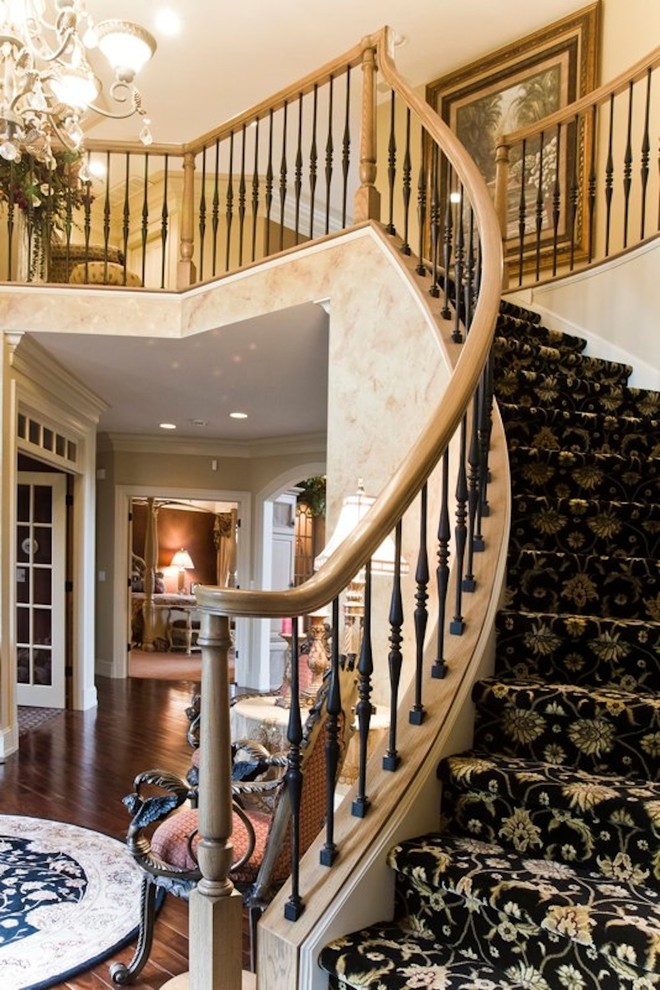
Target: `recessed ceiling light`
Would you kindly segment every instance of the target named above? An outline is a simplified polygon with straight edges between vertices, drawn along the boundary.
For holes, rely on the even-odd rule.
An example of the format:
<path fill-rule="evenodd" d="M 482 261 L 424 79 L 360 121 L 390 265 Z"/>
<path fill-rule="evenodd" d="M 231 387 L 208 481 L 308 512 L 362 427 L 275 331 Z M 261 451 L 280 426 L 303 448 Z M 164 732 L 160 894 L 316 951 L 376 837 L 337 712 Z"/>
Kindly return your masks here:
<path fill-rule="evenodd" d="M 181 29 L 181 21 L 177 13 L 170 9 L 162 9 L 156 16 L 155 24 L 158 32 L 166 36 L 174 36 L 180 33 Z"/>
<path fill-rule="evenodd" d="M 230 418 L 237 419 L 248 419 L 248 414 L 244 412 L 236 411 L 229 414 Z"/>
<path fill-rule="evenodd" d="M 195 426 L 200 428 L 208 426 L 208 421 L 201 419 L 195 418 L 190 420 L 191 425 Z"/>
<path fill-rule="evenodd" d="M 159 428 L 166 430 L 173 430 L 177 429 L 176 424 L 164 422 L 159 424 Z"/>

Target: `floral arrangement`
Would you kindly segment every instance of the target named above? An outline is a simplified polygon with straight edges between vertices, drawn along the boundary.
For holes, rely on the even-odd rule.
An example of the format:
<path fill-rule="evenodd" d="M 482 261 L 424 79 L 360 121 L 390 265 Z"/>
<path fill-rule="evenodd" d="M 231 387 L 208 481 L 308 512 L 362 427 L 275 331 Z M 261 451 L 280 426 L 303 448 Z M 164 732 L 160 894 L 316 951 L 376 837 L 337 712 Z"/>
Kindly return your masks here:
<path fill-rule="evenodd" d="M 73 223 L 73 212 L 87 204 L 90 186 L 81 180 L 80 172 L 82 161 L 80 153 L 64 151 L 56 154 L 51 162 L 43 161 L 24 154 L 19 161 L 10 162 L 0 158 L 0 203 L 23 214 L 27 222 L 27 240 L 29 253 L 28 280 L 46 276 L 48 244 L 63 238 Z"/>

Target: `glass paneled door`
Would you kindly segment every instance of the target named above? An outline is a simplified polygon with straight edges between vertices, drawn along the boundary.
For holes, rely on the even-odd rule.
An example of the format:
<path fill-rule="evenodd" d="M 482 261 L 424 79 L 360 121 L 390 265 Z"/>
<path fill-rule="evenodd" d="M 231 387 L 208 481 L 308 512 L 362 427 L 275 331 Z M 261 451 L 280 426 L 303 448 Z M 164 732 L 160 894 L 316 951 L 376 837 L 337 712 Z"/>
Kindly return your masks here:
<path fill-rule="evenodd" d="M 18 472 L 16 540 L 16 615 L 17 703 L 21 705 L 65 708 L 65 566 L 66 544 L 66 478 L 63 474 L 49 473 Z"/>

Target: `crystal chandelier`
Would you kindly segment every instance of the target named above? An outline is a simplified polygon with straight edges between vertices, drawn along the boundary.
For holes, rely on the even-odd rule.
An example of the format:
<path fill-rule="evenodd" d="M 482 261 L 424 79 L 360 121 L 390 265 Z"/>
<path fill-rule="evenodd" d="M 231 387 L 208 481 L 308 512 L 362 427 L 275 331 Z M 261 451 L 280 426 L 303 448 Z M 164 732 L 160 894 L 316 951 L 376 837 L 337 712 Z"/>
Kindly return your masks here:
<path fill-rule="evenodd" d="M 86 9 L 85 0 L 0 0 L 0 156 L 9 161 L 18 161 L 24 152 L 49 163 L 53 161 L 52 141 L 60 142 L 70 150 L 81 149 L 83 137 L 80 117 L 90 109 L 105 117 L 121 119 L 138 114 L 142 122 L 140 141 L 151 144 L 150 122 L 142 105 L 141 95 L 134 84 L 135 75 L 155 52 L 156 44 L 152 36 L 140 26 L 121 20 L 107 20 L 94 25 Z M 102 86 L 88 62 L 88 52 L 97 47 L 107 59 L 115 74 L 107 92 L 117 105 L 117 111 L 106 110 L 95 103 Z"/>

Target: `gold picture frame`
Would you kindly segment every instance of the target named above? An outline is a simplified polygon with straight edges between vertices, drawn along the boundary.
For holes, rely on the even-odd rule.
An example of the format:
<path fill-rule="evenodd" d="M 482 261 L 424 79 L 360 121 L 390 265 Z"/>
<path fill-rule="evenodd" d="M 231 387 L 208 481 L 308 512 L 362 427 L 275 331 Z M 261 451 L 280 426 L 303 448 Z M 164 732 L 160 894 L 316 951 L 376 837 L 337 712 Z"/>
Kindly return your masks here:
<path fill-rule="evenodd" d="M 498 135 L 512 132 L 570 104 L 596 87 L 600 0 L 587 7 L 430 83 L 426 91 L 426 100 L 458 136 L 477 164 L 493 196 L 495 191 L 496 147 Z M 577 221 L 573 228 L 573 251 L 584 251 L 586 196 L 593 134 L 588 124 L 569 130 L 561 144 L 558 167 L 561 171 L 562 188 L 569 189 L 569 176 L 578 175 L 582 195 L 577 205 Z M 521 166 L 522 154 L 514 150 L 510 163 L 505 246 L 507 258 L 518 257 L 519 245 L 520 202 L 526 198 L 520 177 L 526 173 Z M 541 222 L 541 264 L 553 252 L 553 236 L 549 195 Z M 555 246 L 564 257 L 571 247 L 566 222 L 566 203 L 564 199 L 561 211 L 559 237 Z M 526 185 L 534 179 L 533 163 L 539 159 L 540 144 L 538 140 L 526 147 L 524 159 L 527 170 Z M 552 158 L 552 135 L 546 138 L 544 175 L 554 182 L 556 157 Z M 526 231 L 536 225 L 536 203 L 532 202 L 525 218 Z"/>

